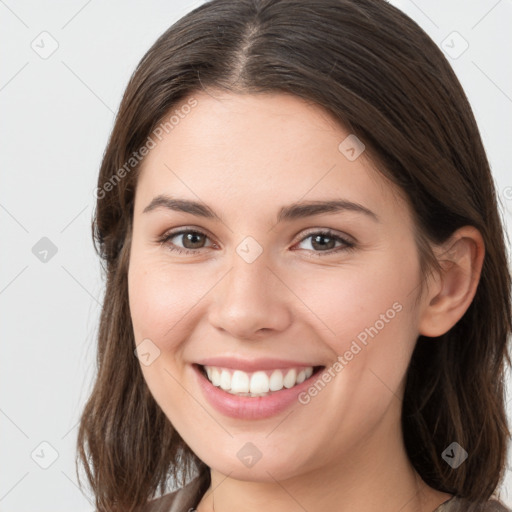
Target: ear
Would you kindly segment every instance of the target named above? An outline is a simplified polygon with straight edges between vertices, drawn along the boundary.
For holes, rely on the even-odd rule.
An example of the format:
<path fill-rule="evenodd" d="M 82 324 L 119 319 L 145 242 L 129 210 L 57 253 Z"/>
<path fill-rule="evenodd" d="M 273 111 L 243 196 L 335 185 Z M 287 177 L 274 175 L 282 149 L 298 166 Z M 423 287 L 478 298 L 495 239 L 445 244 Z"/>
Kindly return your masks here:
<path fill-rule="evenodd" d="M 419 328 L 419 334 L 429 337 L 437 337 L 449 331 L 462 317 L 470 305 L 474 297 L 479 281 L 485 253 L 485 245 L 479 231 L 471 226 L 464 226 L 455 232 L 445 244 L 435 252 L 442 269 L 429 284 L 427 293 L 420 313 Z"/>

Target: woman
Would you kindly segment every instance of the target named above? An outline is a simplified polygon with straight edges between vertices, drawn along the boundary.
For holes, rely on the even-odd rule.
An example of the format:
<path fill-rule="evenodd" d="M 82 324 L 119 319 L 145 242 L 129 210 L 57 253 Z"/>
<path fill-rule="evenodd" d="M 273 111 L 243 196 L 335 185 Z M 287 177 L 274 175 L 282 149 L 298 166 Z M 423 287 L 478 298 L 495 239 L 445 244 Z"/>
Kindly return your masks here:
<path fill-rule="evenodd" d="M 510 275 L 492 178 L 475 120 L 460 84 L 439 49 L 417 25 L 398 10 L 381 0 L 213 0 L 192 11 L 164 33 L 142 59 L 126 90 L 100 170 L 93 235 L 105 264 L 107 284 L 99 332 L 97 381 L 81 419 L 77 446 L 100 511 L 256 510 L 425 511 L 508 510 L 493 496 L 502 478 L 509 432 L 504 407 L 504 364 L 510 363 L 506 341 L 511 328 Z M 181 489 L 152 500 L 157 490 L 165 494 L 168 483 Z"/>

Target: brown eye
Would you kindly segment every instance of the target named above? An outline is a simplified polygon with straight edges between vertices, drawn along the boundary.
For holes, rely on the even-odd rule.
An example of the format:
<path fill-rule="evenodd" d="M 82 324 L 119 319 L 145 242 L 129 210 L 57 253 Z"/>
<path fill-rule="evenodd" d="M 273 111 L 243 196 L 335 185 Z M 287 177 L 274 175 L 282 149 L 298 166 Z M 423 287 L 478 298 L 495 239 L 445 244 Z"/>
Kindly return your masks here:
<path fill-rule="evenodd" d="M 309 237 L 312 239 L 311 244 L 314 249 L 315 248 L 325 249 L 329 250 L 334 248 L 336 244 L 335 238 L 320 234 Z"/>
<path fill-rule="evenodd" d="M 203 248 L 210 247 L 205 245 L 206 240 L 208 240 L 208 236 L 201 232 L 193 230 L 180 230 L 182 231 L 167 233 L 158 241 L 162 244 L 167 245 L 170 250 L 180 253 L 194 253 Z M 182 246 L 178 245 L 178 242 L 173 242 L 172 239 L 176 239 Z"/>
<path fill-rule="evenodd" d="M 311 232 L 298 243 L 300 244 L 309 239 L 311 239 L 310 248 L 304 248 L 307 250 L 316 253 L 315 256 L 324 256 L 320 253 L 325 253 L 327 255 L 355 248 L 355 243 L 340 236 L 331 231 L 323 231 Z"/>
<path fill-rule="evenodd" d="M 188 232 L 183 234 L 180 234 L 183 246 L 188 249 L 197 249 L 203 247 L 205 239 L 204 235 L 200 233 L 192 232 Z"/>

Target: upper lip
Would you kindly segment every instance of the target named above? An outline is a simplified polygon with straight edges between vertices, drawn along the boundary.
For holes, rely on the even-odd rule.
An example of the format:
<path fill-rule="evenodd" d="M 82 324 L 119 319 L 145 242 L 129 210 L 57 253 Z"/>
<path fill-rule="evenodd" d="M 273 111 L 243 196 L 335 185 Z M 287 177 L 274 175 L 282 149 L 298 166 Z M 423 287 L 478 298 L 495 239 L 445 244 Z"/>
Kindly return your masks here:
<path fill-rule="evenodd" d="M 300 367 L 321 366 L 321 365 L 308 362 L 294 361 L 281 359 L 269 358 L 249 359 L 251 360 L 225 356 L 214 357 L 206 358 L 196 362 L 196 364 L 204 366 L 212 366 L 249 372 L 253 372 L 259 370 L 266 370 L 292 368 Z"/>

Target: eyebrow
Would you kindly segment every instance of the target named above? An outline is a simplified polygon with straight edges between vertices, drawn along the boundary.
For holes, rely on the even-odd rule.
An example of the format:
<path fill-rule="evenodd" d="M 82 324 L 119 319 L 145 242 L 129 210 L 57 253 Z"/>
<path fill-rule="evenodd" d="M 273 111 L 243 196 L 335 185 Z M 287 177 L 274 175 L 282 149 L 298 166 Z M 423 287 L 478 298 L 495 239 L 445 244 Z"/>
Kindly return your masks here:
<path fill-rule="evenodd" d="M 378 216 L 372 211 L 360 204 L 351 201 L 340 199 L 341 200 L 310 201 L 298 202 L 282 207 L 279 211 L 277 218 L 277 223 L 284 221 L 290 221 L 322 214 L 331 214 L 346 211 L 351 211 L 364 214 L 376 222 L 380 222 Z M 210 219 L 214 219 L 222 222 L 222 219 L 209 207 L 205 204 L 195 201 L 183 199 L 176 199 L 166 195 L 158 195 L 149 203 L 143 211 L 143 213 L 147 213 L 159 208 L 163 208 L 175 211 L 189 213 L 196 216 Z"/>

